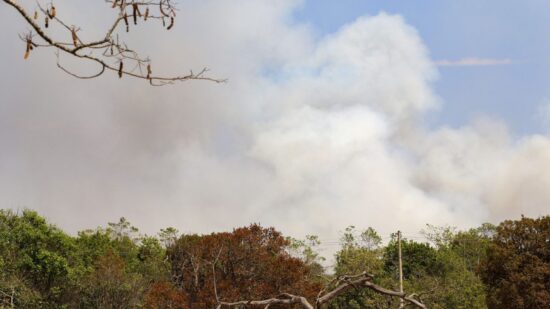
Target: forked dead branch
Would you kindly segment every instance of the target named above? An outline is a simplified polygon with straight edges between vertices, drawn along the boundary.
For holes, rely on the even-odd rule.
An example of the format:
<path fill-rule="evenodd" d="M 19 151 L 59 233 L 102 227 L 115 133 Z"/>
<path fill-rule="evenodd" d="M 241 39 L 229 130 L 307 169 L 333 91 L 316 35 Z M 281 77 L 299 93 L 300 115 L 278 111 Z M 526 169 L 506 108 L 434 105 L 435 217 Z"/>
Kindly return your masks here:
<path fill-rule="evenodd" d="M 191 71 L 187 74 L 178 76 L 164 76 L 155 74 L 150 59 L 141 56 L 119 39 L 119 31 L 128 32 L 134 27 L 144 22 L 159 22 L 167 31 L 175 26 L 176 12 L 174 0 L 104 0 L 107 5 L 117 12 L 116 16 L 106 29 L 106 36 L 90 41 L 83 41 L 79 36 L 80 27 L 68 24 L 64 19 L 58 8 L 51 2 L 45 5 L 37 1 L 36 9 L 32 12 L 26 9 L 16 0 L 2 0 L 11 6 L 22 16 L 32 29 L 29 33 L 20 36 L 25 45 L 24 59 L 27 59 L 35 49 L 45 47 L 55 48 L 57 57 L 57 66 L 65 72 L 77 78 L 84 79 L 96 78 L 109 71 L 117 74 L 119 78 L 126 76 L 146 80 L 152 85 L 159 86 L 173 83 L 178 81 L 203 80 L 220 83 L 226 80 L 213 78 L 207 75 L 208 69 L 204 68 L 198 72 Z M 60 52 L 88 61 L 98 64 L 98 72 L 91 75 L 82 75 L 71 71 L 61 64 L 59 56 Z M 65 31 L 72 40 L 66 41 L 58 39 L 49 30 L 55 23 Z"/>
<path fill-rule="evenodd" d="M 383 296 L 402 298 L 407 304 L 419 308 L 428 309 L 423 303 L 412 295 L 391 290 L 381 287 L 373 282 L 374 276 L 365 272 L 359 275 L 349 276 L 340 276 L 336 278 L 324 289 L 318 294 L 314 304 L 311 304 L 306 298 L 302 296 L 285 293 L 273 298 L 260 300 L 244 300 L 233 302 L 225 302 L 220 300 L 216 286 L 215 273 L 213 270 L 214 278 L 214 283 L 215 295 L 217 303 L 217 309 L 228 308 L 238 308 L 241 306 L 254 306 L 268 308 L 273 305 L 298 305 L 305 309 L 320 309 L 331 301 L 349 291 L 349 290 L 367 288 Z"/>

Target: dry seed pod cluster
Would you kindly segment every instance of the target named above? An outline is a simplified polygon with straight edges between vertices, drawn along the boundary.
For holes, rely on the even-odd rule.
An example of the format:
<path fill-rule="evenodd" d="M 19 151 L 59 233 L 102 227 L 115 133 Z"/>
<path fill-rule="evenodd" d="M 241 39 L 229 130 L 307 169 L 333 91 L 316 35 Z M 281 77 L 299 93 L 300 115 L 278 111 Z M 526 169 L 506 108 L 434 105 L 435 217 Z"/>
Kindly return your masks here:
<path fill-rule="evenodd" d="M 109 29 L 105 38 L 94 41 L 82 41 L 78 34 L 79 28 L 75 26 L 69 26 L 57 16 L 57 10 L 51 1 L 45 8 L 38 1 L 36 9 L 28 14 L 20 9 L 15 3 L 7 2 L 20 11 L 20 12 L 36 31 L 38 36 L 45 41 L 39 44 L 34 44 L 32 33 L 21 38 L 25 45 L 24 59 L 28 59 L 31 53 L 35 47 L 50 46 L 76 57 L 93 61 L 101 66 L 98 74 L 87 76 L 83 76 L 73 73 L 66 69 L 60 64 L 58 54 L 58 66 L 67 73 L 79 78 L 94 78 L 102 74 L 107 70 L 117 72 L 118 77 L 122 78 L 125 74 L 134 77 L 148 80 L 153 86 L 170 84 L 176 81 L 182 81 L 196 79 L 208 80 L 219 82 L 224 81 L 205 77 L 203 73 L 208 72 L 206 68 L 198 74 L 191 73 L 187 75 L 178 77 L 171 77 L 153 76 L 150 60 L 145 58 L 141 58 L 138 53 L 128 48 L 123 42 L 119 42 L 119 35 L 122 30 L 120 24 L 124 23 L 127 32 L 129 32 L 130 24 L 133 20 L 134 25 L 138 25 L 138 17 L 146 21 L 150 19 L 160 19 L 165 29 L 170 30 L 174 27 L 176 14 L 175 9 L 170 0 L 151 1 L 147 0 L 110 0 L 113 8 L 117 11 L 118 15 Z M 44 29 L 52 26 L 57 23 L 70 32 L 71 41 L 66 40 L 58 41 Z M 42 21 L 42 30 L 38 24 Z"/>
<path fill-rule="evenodd" d="M 112 4 L 112 8 L 119 7 L 123 12 L 122 18 L 126 27 L 126 32 L 129 32 L 129 18 L 132 17 L 134 26 L 138 24 L 138 18 L 142 17 L 145 22 L 151 17 L 149 5 L 138 2 L 132 2 L 131 5 L 132 9 L 131 13 L 126 11 L 126 8 L 130 6 L 130 4 L 126 4 L 126 0 L 113 0 Z M 164 28 L 165 26 L 167 30 L 171 30 L 174 26 L 175 20 L 175 12 L 172 8 L 168 13 L 166 10 L 165 6 L 170 6 L 169 2 L 161 1 L 158 4 L 161 15 L 157 18 L 160 18 Z M 143 14 L 140 9 L 140 5 L 145 5 L 146 7 Z"/>

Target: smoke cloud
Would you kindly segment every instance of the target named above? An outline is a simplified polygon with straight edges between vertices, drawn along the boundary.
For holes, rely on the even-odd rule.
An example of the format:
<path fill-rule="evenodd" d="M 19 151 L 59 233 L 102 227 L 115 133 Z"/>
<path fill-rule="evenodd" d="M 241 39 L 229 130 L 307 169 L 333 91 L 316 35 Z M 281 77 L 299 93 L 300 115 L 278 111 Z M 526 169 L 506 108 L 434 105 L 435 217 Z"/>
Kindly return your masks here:
<path fill-rule="evenodd" d="M 166 34 L 161 28 L 147 25 L 127 40 L 151 55 L 156 72 L 177 72 L 209 66 L 213 75 L 230 79 L 226 85 L 194 82 L 159 88 L 148 87 L 141 82 L 106 76 L 91 81 L 76 80 L 55 68 L 55 58 L 47 51 L 34 52 L 26 63 L 22 58 L 24 46 L 11 31 L 0 32 L 3 47 L 0 51 L 1 80 L 0 121 L 0 202 L 3 208 L 33 208 L 70 231 L 94 227 L 124 216 L 148 234 L 171 225 L 184 232 L 206 232 L 224 230 L 254 222 L 271 225 L 290 235 L 314 234 L 334 239 L 347 225 L 372 226 L 386 235 L 398 229 L 416 232 L 426 223 L 469 227 L 485 222 L 526 215 L 535 216 L 547 213 L 550 196 L 550 141 L 545 135 L 515 137 L 502 122 L 490 118 L 478 119 L 459 128 L 427 128 L 422 124 L 425 115 L 445 106 L 432 87 L 439 73 L 418 33 L 399 16 L 383 14 L 362 17 L 327 36 L 318 39 L 308 25 L 294 23 L 292 16 L 301 1 L 223 1 L 203 0 L 182 2 L 174 30 Z M 0 12 L 3 29 L 27 29 L 15 13 L 7 9 Z M 81 14 L 78 8 L 102 5 L 72 0 L 65 10 L 75 17 Z M 101 21 L 89 18 L 84 36 L 102 32 Z M 94 69 L 73 64 L 84 71 Z"/>

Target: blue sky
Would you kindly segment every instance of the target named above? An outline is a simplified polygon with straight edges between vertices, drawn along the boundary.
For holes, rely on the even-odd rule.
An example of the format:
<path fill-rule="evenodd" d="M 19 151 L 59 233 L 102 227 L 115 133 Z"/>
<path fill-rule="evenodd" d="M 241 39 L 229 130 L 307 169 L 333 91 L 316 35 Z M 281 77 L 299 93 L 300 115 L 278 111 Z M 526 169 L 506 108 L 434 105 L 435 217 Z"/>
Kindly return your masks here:
<path fill-rule="evenodd" d="M 439 68 L 440 76 L 435 85 L 435 91 L 443 100 L 443 107 L 435 114 L 427 115 L 431 126 L 448 125 L 455 127 L 463 125 L 476 117 L 487 116 L 505 121 L 513 132 L 519 135 L 542 133 L 544 128 L 535 116 L 539 105 L 550 96 L 549 86 L 550 26 L 548 18 L 550 11 L 550 2 L 537 0 L 519 1 L 440 0 L 410 1 L 386 0 L 382 1 L 368 0 L 308 0 L 295 16 L 298 21 L 310 23 L 318 36 L 333 32 L 343 25 L 350 22 L 363 15 L 374 15 L 381 11 L 402 15 L 409 24 L 416 28 L 429 50 L 433 60 L 458 60 L 469 57 L 495 59 L 510 59 L 513 63 L 506 65 L 482 66 L 456 66 Z"/>

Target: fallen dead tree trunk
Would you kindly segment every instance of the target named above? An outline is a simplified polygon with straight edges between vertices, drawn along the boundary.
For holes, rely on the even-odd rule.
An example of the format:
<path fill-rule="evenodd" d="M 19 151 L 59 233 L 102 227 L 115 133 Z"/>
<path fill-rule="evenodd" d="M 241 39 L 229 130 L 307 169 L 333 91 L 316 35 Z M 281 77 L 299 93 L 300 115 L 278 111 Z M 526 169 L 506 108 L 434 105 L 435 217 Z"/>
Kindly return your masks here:
<path fill-rule="evenodd" d="M 318 309 L 343 294 L 352 289 L 367 288 L 379 294 L 392 297 L 397 297 L 402 299 L 406 302 L 418 308 L 427 309 L 427 307 L 419 300 L 410 295 L 381 287 L 373 282 L 374 277 L 366 272 L 361 274 L 352 276 L 338 276 L 329 286 L 335 283 L 335 287 L 330 290 L 324 289 L 318 295 L 313 306 L 305 297 L 285 293 L 273 298 L 258 300 L 244 300 L 233 302 L 227 302 L 221 301 L 218 297 L 216 286 L 214 286 L 217 303 L 217 309 L 229 307 L 250 306 L 262 306 L 267 309 L 272 305 L 278 304 L 283 305 L 300 305 L 305 309 Z"/>

